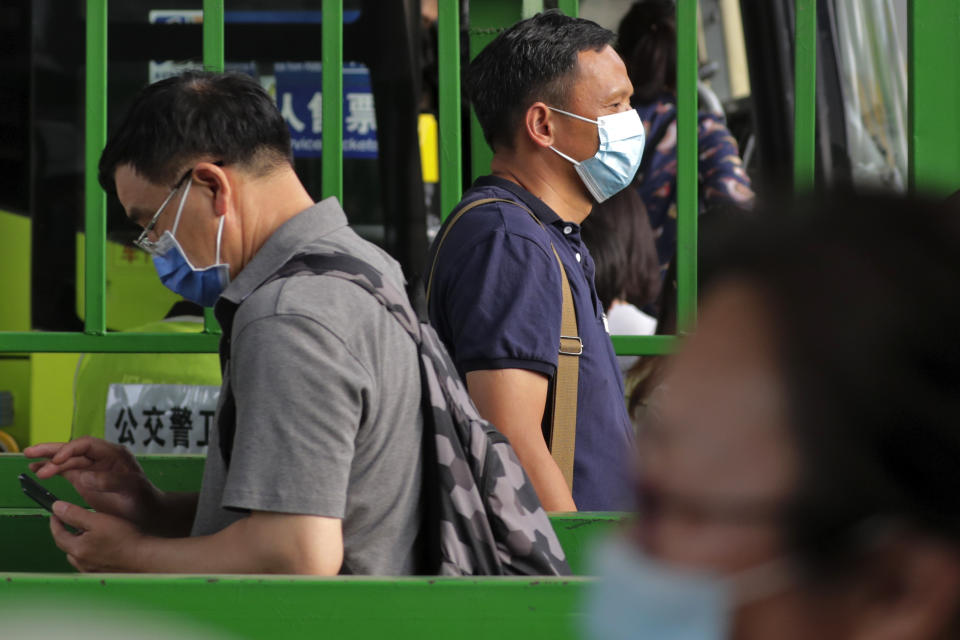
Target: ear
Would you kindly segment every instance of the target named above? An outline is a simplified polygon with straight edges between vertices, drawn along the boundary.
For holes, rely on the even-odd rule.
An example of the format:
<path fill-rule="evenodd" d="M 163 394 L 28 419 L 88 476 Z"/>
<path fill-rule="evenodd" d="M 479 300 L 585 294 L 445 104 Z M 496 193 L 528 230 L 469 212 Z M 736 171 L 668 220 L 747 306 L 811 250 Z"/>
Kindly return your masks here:
<path fill-rule="evenodd" d="M 946 637 L 956 623 L 960 609 L 960 552 L 947 544 L 918 534 L 909 534 L 877 551 L 875 557 L 868 558 L 860 585 L 859 604 L 860 613 L 852 623 L 852 627 L 856 632 L 849 637 L 861 640 L 905 640 Z"/>
<path fill-rule="evenodd" d="M 526 136 L 537 146 L 546 148 L 553 145 L 555 132 L 554 127 L 553 112 L 542 102 L 535 102 L 526 110 L 524 123 Z"/>
<path fill-rule="evenodd" d="M 193 178 L 196 182 L 210 190 L 214 199 L 214 209 L 217 216 L 226 214 L 232 197 L 233 187 L 230 175 L 227 169 L 211 162 L 200 162 L 194 167 Z"/>

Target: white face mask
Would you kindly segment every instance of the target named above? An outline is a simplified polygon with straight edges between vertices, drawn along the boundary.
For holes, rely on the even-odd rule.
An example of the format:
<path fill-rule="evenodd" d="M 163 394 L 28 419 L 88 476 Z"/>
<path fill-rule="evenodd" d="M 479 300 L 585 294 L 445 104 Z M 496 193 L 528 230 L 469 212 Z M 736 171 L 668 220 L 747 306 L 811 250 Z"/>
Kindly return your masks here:
<path fill-rule="evenodd" d="M 784 591 L 795 582 L 784 559 L 777 559 L 730 576 L 716 576 L 706 573 L 675 568 L 649 558 L 625 540 L 612 538 L 603 542 L 595 551 L 592 561 L 592 574 L 600 576 L 588 593 L 585 637 L 594 640 L 724 640 L 729 638 L 732 616 L 737 607 Z"/>
<path fill-rule="evenodd" d="M 573 164 L 578 174 L 592 196 L 599 204 L 629 185 L 632 181 L 641 163 L 645 142 L 645 130 L 641 119 L 635 109 L 610 115 L 602 116 L 593 120 L 559 109 L 548 107 L 553 111 L 598 125 L 599 146 L 595 155 L 581 162 L 575 160 L 551 146 L 550 149 Z"/>

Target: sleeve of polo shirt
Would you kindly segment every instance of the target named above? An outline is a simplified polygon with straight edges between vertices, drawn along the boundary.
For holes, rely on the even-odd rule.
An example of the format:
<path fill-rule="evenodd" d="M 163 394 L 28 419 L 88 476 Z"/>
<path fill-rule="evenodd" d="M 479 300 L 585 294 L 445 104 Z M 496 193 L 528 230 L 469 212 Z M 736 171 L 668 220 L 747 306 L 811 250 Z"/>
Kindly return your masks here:
<path fill-rule="evenodd" d="M 457 262 L 455 271 L 446 288 L 446 310 L 454 343 L 453 350 L 457 366 L 463 373 L 479 370 L 516 368 L 535 371 L 552 378 L 556 368 L 562 305 L 559 265 L 547 242 L 546 248 L 528 237 L 496 229 L 490 235 L 466 250 Z"/>
<path fill-rule="evenodd" d="M 231 374 L 237 412 L 237 427 L 223 495 L 223 507 L 344 518 L 349 475 L 354 453 L 355 439 L 361 420 L 364 396 L 370 393 L 373 385 L 371 376 L 334 333 L 315 320 L 296 315 L 276 315 L 251 322 L 234 340 L 231 362 Z"/>

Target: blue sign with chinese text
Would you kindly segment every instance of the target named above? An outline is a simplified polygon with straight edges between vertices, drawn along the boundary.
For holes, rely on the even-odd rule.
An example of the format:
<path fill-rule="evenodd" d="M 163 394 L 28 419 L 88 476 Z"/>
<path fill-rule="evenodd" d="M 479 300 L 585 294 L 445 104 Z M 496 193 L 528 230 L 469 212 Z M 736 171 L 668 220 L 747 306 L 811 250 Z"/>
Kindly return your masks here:
<path fill-rule="evenodd" d="M 295 157 L 320 157 L 322 146 L 322 65 L 318 62 L 277 62 L 274 67 L 277 106 L 289 127 Z M 344 64 L 343 75 L 344 94 L 343 99 L 343 156 L 350 158 L 376 158 L 378 149 L 376 133 L 377 127 L 369 71 L 365 65 L 349 62 Z"/>

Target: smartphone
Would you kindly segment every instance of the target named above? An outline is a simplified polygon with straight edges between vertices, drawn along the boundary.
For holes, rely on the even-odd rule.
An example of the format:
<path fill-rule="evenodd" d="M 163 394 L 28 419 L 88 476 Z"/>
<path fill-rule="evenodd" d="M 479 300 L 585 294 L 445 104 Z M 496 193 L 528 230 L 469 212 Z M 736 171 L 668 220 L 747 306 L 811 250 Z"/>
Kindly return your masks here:
<path fill-rule="evenodd" d="M 21 487 L 24 493 L 46 510 L 51 513 L 53 504 L 59 499 L 31 477 L 25 473 L 21 473 L 18 477 Z"/>
<path fill-rule="evenodd" d="M 56 496 L 46 489 L 30 476 L 24 473 L 19 473 L 18 478 L 23 492 L 30 498 L 36 502 L 43 508 L 52 514 L 53 513 L 52 506 L 58 499 Z M 75 534 L 79 533 L 77 529 L 63 522 L 65 528 L 71 533 Z"/>

